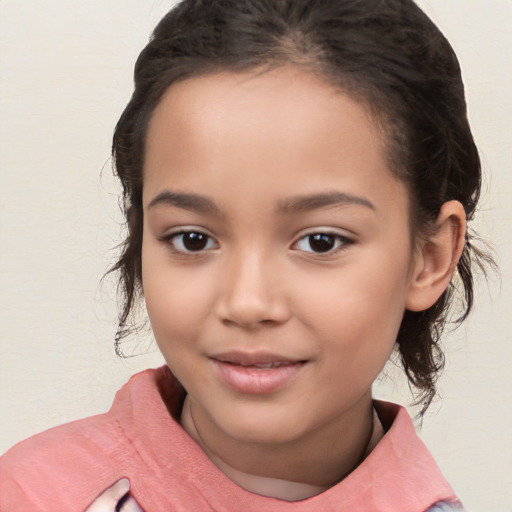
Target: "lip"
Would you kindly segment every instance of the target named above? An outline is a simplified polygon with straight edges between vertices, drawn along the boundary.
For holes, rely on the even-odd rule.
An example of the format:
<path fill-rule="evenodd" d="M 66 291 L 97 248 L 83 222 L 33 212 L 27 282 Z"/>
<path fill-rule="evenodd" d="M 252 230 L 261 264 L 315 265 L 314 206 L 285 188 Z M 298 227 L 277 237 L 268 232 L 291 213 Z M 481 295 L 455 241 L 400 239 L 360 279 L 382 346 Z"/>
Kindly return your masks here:
<path fill-rule="evenodd" d="M 225 352 L 210 357 L 216 373 L 224 383 L 236 391 L 248 394 L 265 394 L 274 392 L 283 387 L 298 375 L 307 362 L 303 360 L 292 359 L 276 354 L 260 352 L 256 353 L 242 352 Z"/>

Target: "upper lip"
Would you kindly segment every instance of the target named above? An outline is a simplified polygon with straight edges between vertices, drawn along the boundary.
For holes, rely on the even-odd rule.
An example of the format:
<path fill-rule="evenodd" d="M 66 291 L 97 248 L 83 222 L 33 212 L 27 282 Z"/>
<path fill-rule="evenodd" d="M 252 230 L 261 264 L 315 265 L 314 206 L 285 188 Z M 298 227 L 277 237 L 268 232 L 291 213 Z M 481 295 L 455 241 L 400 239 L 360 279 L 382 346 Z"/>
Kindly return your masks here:
<path fill-rule="evenodd" d="M 278 363 L 290 364 L 304 362 L 303 360 L 291 358 L 281 355 L 268 352 L 251 352 L 232 351 L 228 352 L 224 352 L 209 356 L 213 359 L 222 362 L 233 364 L 244 365 L 248 366 Z"/>

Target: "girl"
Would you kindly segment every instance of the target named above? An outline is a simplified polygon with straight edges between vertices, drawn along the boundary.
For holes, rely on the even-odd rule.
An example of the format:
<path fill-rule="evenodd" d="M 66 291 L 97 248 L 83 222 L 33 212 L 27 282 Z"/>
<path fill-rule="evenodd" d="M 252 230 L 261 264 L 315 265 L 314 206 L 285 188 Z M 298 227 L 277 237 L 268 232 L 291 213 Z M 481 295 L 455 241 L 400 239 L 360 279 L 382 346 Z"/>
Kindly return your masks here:
<path fill-rule="evenodd" d="M 480 190 L 480 164 L 469 128 L 458 62 L 445 38 L 411 0 L 186 0 L 173 9 L 160 23 L 136 64 L 134 94 L 117 125 L 113 148 L 116 170 L 123 186 L 128 235 L 116 266 L 124 295 L 117 342 L 130 332 L 130 314 L 142 295 L 157 343 L 168 365 L 138 374 L 119 392 L 109 413 L 56 428 L 19 444 L 2 458 L 2 507 L 8 510 L 293 510 L 408 511 L 463 510 L 459 501 L 416 434 L 404 408 L 372 399 L 370 387 L 396 346 L 408 378 L 420 393 L 423 412 L 431 402 L 442 361 L 438 341 L 454 291 L 463 295 L 464 319 L 472 304 L 471 259 L 478 259 L 465 223 L 473 217 Z"/>

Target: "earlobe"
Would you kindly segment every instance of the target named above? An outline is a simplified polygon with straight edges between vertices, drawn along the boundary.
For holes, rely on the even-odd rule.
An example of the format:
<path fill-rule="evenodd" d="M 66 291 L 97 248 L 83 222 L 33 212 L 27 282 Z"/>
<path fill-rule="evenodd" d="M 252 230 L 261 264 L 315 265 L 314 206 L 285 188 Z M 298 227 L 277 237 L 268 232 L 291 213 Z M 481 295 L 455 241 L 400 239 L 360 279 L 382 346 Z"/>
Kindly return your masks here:
<path fill-rule="evenodd" d="M 416 256 L 410 283 L 410 287 L 406 303 L 406 309 L 413 311 L 423 311 L 432 306 L 447 288 L 452 278 L 463 250 L 465 242 L 466 224 L 466 218 L 464 209 L 460 202 L 453 200 L 445 203 L 442 207 L 433 230 L 422 240 Z"/>

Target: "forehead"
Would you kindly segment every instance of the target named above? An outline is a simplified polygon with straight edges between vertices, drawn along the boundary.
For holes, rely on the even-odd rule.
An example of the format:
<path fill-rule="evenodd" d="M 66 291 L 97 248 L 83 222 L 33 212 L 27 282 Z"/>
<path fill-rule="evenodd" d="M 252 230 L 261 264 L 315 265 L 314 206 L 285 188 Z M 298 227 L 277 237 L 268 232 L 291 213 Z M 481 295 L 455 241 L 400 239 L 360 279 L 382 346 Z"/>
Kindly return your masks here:
<path fill-rule="evenodd" d="M 300 68 L 290 66 L 259 73 L 220 73 L 188 79 L 171 86 L 155 110 L 148 128 L 146 148 L 144 196 L 154 196 L 163 187 L 207 190 L 221 183 L 239 187 L 255 194 L 263 189 L 284 192 L 289 189 L 299 195 L 340 185 L 347 194 L 364 184 L 367 192 L 385 187 L 396 187 L 398 183 L 389 169 L 382 131 L 365 107 L 342 91 Z"/>
<path fill-rule="evenodd" d="M 326 118 L 336 118 L 340 113 L 340 96 L 345 104 L 351 103 L 352 109 L 343 108 L 343 117 L 355 127 L 360 124 L 358 120 L 364 117 L 367 127 L 381 138 L 381 131 L 363 102 L 355 100 L 343 90 L 332 85 L 312 71 L 292 65 L 285 65 L 275 69 L 265 70 L 255 70 L 242 73 L 220 72 L 189 78 L 172 84 L 167 90 L 150 120 L 148 137 L 152 137 L 151 127 L 158 123 L 165 123 L 165 117 L 192 127 L 196 132 L 202 128 L 210 130 L 224 123 L 224 128 L 229 125 L 238 133 L 241 127 L 250 125 L 257 129 L 261 128 L 262 135 L 267 134 L 269 140 L 281 126 L 286 126 L 288 132 L 292 130 L 297 131 L 312 123 L 325 125 Z M 284 132 L 278 132 L 279 138 L 284 140 Z M 267 114 L 272 113 L 272 118 Z"/>

